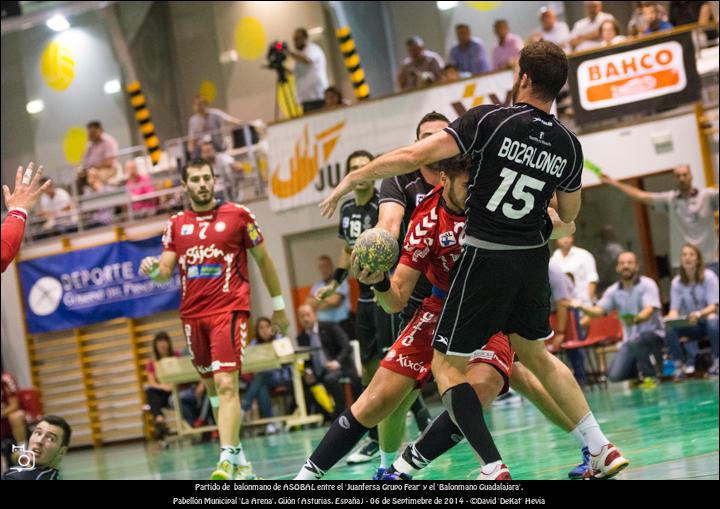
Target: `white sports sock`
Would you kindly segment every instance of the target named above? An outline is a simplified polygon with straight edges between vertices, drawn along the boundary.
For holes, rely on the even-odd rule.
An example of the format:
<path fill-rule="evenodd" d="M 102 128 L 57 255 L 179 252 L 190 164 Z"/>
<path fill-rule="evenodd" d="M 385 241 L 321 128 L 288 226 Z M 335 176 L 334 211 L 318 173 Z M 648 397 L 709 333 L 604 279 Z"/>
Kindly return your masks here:
<path fill-rule="evenodd" d="M 219 462 L 227 461 L 234 465 L 237 465 L 237 460 L 235 454 L 235 448 L 232 446 L 226 445 L 228 446 L 221 446 Z"/>
<path fill-rule="evenodd" d="M 591 454 L 595 455 L 599 454 L 603 446 L 607 445 L 609 441 L 602 432 L 599 425 L 591 411 L 579 421 L 576 427 L 584 438 Z"/>
<path fill-rule="evenodd" d="M 247 466 L 249 463 L 245 455 L 241 442 L 239 442 L 235 448 L 235 463 L 240 466 Z"/>
<path fill-rule="evenodd" d="M 381 449 L 380 450 L 381 463 L 380 468 L 386 469 L 392 466 L 394 460 L 397 452 L 386 452 Z"/>
<path fill-rule="evenodd" d="M 502 465 L 502 462 L 503 461 L 500 460 L 487 464 L 482 467 L 481 472 L 484 474 L 490 474 L 493 472 Z"/>
<path fill-rule="evenodd" d="M 396 471 L 407 475 L 414 476 L 418 470 L 416 469 L 405 460 L 401 454 L 393 463 L 392 467 Z"/>
<path fill-rule="evenodd" d="M 570 432 L 575 439 L 578 445 L 582 448 L 586 447 L 587 445 L 585 439 L 579 429 L 576 427 Z"/>

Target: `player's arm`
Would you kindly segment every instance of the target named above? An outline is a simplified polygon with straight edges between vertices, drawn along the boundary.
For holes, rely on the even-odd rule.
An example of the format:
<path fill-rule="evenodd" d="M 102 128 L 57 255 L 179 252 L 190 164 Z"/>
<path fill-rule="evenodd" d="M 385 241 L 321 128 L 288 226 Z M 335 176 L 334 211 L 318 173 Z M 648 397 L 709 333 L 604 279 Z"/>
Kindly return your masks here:
<path fill-rule="evenodd" d="M 412 293 L 421 275 L 420 271 L 414 269 L 401 263 L 397 267 L 391 278 L 388 281 L 387 277 L 382 281 L 373 286 L 377 304 L 382 307 L 385 312 L 390 313 L 397 313 L 403 310 L 407 304 Z"/>
<path fill-rule="evenodd" d="M 257 245 L 249 249 L 249 251 L 259 268 L 264 283 L 269 293 L 273 300 L 273 313 L 271 321 L 274 325 L 278 326 L 282 334 L 285 335 L 289 326 L 289 321 L 287 317 L 280 283 L 276 268 L 272 259 L 266 248 L 265 243 L 262 242 Z"/>
<path fill-rule="evenodd" d="M 652 205 L 652 193 L 639 189 L 635 187 L 618 181 L 604 174 L 600 177 L 602 182 L 611 186 L 617 189 L 635 201 L 647 205 Z"/>
<path fill-rule="evenodd" d="M 379 218 L 376 227 L 388 231 L 396 241 L 399 238 L 402 222 L 405 212 L 405 207 L 396 202 L 382 202 L 379 207 Z"/>
<path fill-rule="evenodd" d="M 3 406 L 1 412 L 1 416 L 3 419 L 20 409 L 19 397 L 15 396 L 9 396 L 7 405 Z"/>
<path fill-rule="evenodd" d="M 553 225 L 553 229 L 551 235 L 551 239 L 557 239 L 573 235 L 576 229 L 575 221 L 573 221 L 566 223 L 561 220 L 555 208 L 549 207 L 547 211 Z"/>
<path fill-rule="evenodd" d="M 314 299 L 319 301 L 323 301 L 334 297 L 338 297 L 337 303 L 330 307 L 334 307 L 342 303 L 343 297 L 339 295 L 335 294 L 335 290 L 341 285 L 348 275 L 348 270 L 350 266 L 350 255 L 351 251 L 348 245 L 344 244 L 342 248 L 338 259 L 337 266 L 333 274 L 333 278 L 329 284 L 321 287 L 315 292 Z"/>
<path fill-rule="evenodd" d="M 166 282 L 170 280 L 177 264 L 178 259 L 177 254 L 173 251 L 164 251 L 159 258 L 155 257 L 147 257 L 142 260 L 140 268 L 141 273 L 149 277 L 154 281 L 160 283 Z"/>
<path fill-rule="evenodd" d="M 581 191 L 578 189 L 577 191 L 569 192 L 564 192 L 559 190 L 556 192 L 557 200 L 557 209 L 556 211 L 561 221 L 565 223 L 571 223 L 576 219 L 581 207 Z"/>
<path fill-rule="evenodd" d="M 360 169 L 347 174 L 329 197 L 319 205 L 324 216 L 331 217 L 340 199 L 353 190 L 361 182 L 383 179 L 412 172 L 421 166 L 454 156 L 460 152 L 458 145 L 452 135 L 444 131 L 440 131 L 426 138 L 378 157 Z"/>

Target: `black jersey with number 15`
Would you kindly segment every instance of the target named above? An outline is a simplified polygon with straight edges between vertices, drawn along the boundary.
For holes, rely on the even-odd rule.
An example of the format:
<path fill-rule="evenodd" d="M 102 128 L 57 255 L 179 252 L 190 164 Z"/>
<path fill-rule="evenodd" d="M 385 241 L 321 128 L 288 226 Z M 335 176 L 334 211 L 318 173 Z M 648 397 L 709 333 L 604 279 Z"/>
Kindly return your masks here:
<path fill-rule="evenodd" d="M 511 107 L 484 105 L 472 109 L 453 122 L 445 131 L 453 136 L 463 154 L 471 154 L 472 166 L 469 191 L 466 203 L 468 243 L 487 249 L 528 249 L 545 245 L 551 236 L 552 224 L 547 214 L 547 206 L 555 191 L 574 192 L 581 188 L 583 157 L 581 146 L 575 135 L 563 126 L 554 116 L 525 103 L 520 103 Z"/>

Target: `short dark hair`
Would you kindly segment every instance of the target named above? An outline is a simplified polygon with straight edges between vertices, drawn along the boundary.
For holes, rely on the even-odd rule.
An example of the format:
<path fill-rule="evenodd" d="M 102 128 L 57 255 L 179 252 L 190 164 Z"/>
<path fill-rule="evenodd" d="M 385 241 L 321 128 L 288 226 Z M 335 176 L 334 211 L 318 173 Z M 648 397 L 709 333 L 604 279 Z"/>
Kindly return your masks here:
<path fill-rule="evenodd" d="M 444 66 L 443 71 L 453 69 L 459 70 L 459 66 L 454 63 L 450 62 Z"/>
<path fill-rule="evenodd" d="M 519 76 L 526 74 L 532 82 L 533 95 L 547 101 L 555 100 L 567 80 L 568 72 L 568 60 L 563 50 L 555 44 L 548 41 L 541 40 L 527 45 L 521 50 L 519 60 Z"/>
<path fill-rule="evenodd" d="M 265 322 L 271 325 L 272 327 L 272 323 L 271 319 L 265 316 L 261 316 L 259 317 L 258 317 L 255 323 L 255 339 L 261 342 L 260 337 L 259 331 L 260 325 L 261 323 Z"/>
<path fill-rule="evenodd" d="M 48 415 L 43 417 L 40 421 L 40 423 L 45 422 L 51 425 L 59 427 L 63 429 L 63 435 L 61 445 L 62 447 L 69 446 L 70 441 L 72 433 L 72 429 L 68 422 L 64 419 L 58 416 L 54 415 Z"/>
<path fill-rule="evenodd" d="M 188 176 L 188 170 L 191 168 L 201 168 L 205 166 L 210 167 L 213 177 L 215 176 L 214 169 L 212 165 L 209 161 L 202 159 L 194 159 L 186 164 L 181 171 L 181 176 L 182 182 L 186 183 Z"/>
<path fill-rule="evenodd" d="M 168 333 L 164 331 L 160 331 L 153 337 L 153 348 L 154 358 L 159 361 L 160 355 L 158 350 L 158 346 L 157 346 L 159 342 L 164 341 L 168 342 L 170 348 L 170 352 L 172 356 L 172 342 L 170 337 Z"/>
<path fill-rule="evenodd" d="M 422 125 L 429 122 L 438 121 L 442 121 L 450 123 L 449 119 L 441 113 L 435 111 L 431 111 L 433 112 L 428 113 L 422 117 L 416 128 L 416 138 L 419 138 L 420 129 Z"/>
<path fill-rule="evenodd" d="M 88 129 L 93 128 L 97 128 L 102 129 L 103 127 L 100 121 L 96 120 L 91 120 L 93 121 L 89 121 L 86 126 Z"/>
<path fill-rule="evenodd" d="M 346 164 L 346 174 L 350 172 L 350 163 L 352 159 L 359 157 L 367 157 L 371 162 L 375 157 L 373 154 L 366 150 L 360 149 L 362 150 L 357 150 L 353 152 L 347 157 Z"/>
<path fill-rule="evenodd" d="M 471 156 L 459 154 L 457 155 L 440 161 L 436 163 L 440 170 L 446 174 L 450 179 L 454 179 L 459 176 L 466 174 L 469 174 L 471 166 Z"/>
<path fill-rule="evenodd" d="M 332 259 L 329 255 L 324 254 L 317 257 L 319 262 L 320 260 L 330 262 L 328 263 L 333 264 L 333 260 Z"/>
<path fill-rule="evenodd" d="M 470 29 L 469 25 L 465 23 L 459 23 L 455 25 L 455 30 L 463 29 Z"/>
<path fill-rule="evenodd" d="M 500 25 L 504 25 L 509 26 L 508 21 L 505 19 L 498 19 L 494 22 L 493 26 L 494 28 Z"/>
<path fill-rule="evenodd" d="M 309 38 L 309 34 L 306 28 L 301 27 L 296 29 L 296 32 L 298 32 L 306 38 L 306 39 Z"/>

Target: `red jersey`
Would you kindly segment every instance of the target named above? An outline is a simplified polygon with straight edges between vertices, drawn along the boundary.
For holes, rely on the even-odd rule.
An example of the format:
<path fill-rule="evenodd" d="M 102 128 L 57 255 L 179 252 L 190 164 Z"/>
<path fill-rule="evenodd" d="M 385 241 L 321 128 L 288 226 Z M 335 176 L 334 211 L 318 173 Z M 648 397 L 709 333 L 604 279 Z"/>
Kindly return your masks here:
<path fill-rule="evenodd" d="M 251 211 L 244 206 L 232 203 L 223 203 L 211 211 L 199 213 L 187 210 L 172 216 L 167 225 L 163 237 L 163 250 L 177 253 L 181 281 L 181 302 L 180 315 L 184 318 L 193 318 L 233 311 L 250 311 L 250 293 L 247 250 L 261 244 L 264 240 Z"/>
<path fill-rule="evenodd" d="M 447 293 L 449 286 L 449 275 L 455 262 L 459 259 L 461 250 L 460 240 L 465 224 L 465 216 L 452 213 L 446 206 L 442 197 L 443 185 L 438 185 L 423 200 L 417 207 L 412 215 L 400 258 L 400 263 L 423 273 L 434 286 L 443 292 Z"/>
<path fill-rule="evenodd" d="M 17 209 L 11 209 L 1 226 L 2 242 L 1 270 L 3 273 L 15 257 L 20 248 L 25 230 L 27 215 L 23 212 Z"/>

